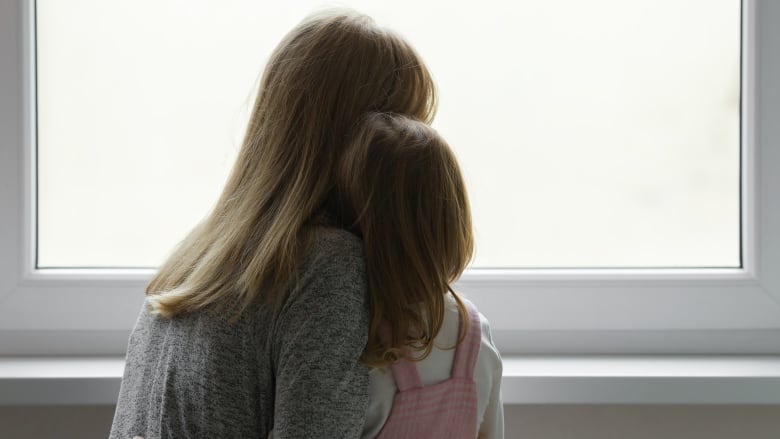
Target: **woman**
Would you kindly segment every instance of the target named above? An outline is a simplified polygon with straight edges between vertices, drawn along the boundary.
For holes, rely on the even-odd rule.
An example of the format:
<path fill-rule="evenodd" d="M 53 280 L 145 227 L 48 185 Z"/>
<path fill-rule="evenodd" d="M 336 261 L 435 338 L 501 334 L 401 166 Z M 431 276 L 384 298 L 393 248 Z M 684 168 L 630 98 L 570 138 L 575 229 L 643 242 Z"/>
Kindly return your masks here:
<path fill-rule="evenodd" d="M 360 239 L 339 227 L 335 214 L 334 170 L 350 129 L 369 111 L 396 112 L 430 123 L 437 103 L 431 76 L 411 46 L 394 33 L 375 25 L 370 18 L 353 12 L 338 11 L 319 14 L 304 20 L 281 41 L 266 67 L 241 150 L 221 196 L 212 212 L 181 242 L 147 287 L 147 299 L 129 341 L 126 365 L 110 438 L 265 437 L 272 428 L 276 438 L 299 437 L 359 438 L 367 405 L 368 368 L 360 361 L 369 337 L 369 316 L 364 255 Z"/>

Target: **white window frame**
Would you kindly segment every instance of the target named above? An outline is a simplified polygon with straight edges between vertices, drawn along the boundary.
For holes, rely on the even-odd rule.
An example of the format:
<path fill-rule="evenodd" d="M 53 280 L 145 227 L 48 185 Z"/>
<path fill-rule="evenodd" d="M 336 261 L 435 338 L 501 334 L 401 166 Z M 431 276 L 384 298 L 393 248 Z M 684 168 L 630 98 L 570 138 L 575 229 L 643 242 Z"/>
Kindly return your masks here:
<path fill-rule="evenodd" d="M 741 171 L 743 269 L 707 269 L 469 270 L 455 286 L 473 300 L 490 320 L 501 354 L 780 354 L 780 195 L 780 26 L 780 2 L 769 0 L 743 0 Z M 35 176 L 36 114 L 33 0 L 0 1 L 0 213 L 0 355 L 122 355 L 142 302 L 144 285 L 152 276 L 152 270 L 103 270 L 37 269 L 35 265 Z"/>

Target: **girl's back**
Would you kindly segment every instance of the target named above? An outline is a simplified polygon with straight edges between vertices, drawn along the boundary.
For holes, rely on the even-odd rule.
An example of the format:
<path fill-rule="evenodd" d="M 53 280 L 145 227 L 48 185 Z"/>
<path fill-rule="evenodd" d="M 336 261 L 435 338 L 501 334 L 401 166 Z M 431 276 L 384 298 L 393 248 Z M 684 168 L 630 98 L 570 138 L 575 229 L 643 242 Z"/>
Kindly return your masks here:
<path fill-rule="evenodd" d="M 476 385 L 476 394 L 477 398 L 475 426 L 481 438 L 503 438 L 503 412 L 500 390 L 502 367 L 500 355 L 492 340 L 489 322 L 470 305 L 473 312 L 472 323 L 479 321 L 477 328 L 471 327 L 471 334 L 478 332 L 478 352 L 475 359 L 472 377 Z M 451 349 L 458 339 L 460 324 L 460 313 L 453 297 L 447 293 L 444 320 L 440 331 L 434 340 L 435 347 L 427 357 L 418 362 L 403 362 L 407 367 L 411 366 L 416 368 L 423 386 L 436 392 L 433 386 L 444 383 L 451 379 L 455 358 L 468 349 L 469 339 L 465 339 L 456 349 Z M 391 414 L 398 389 L 391 367 L 372 369 L 369 375 L 369 406 L 362 438 L 376 438 L 385 426 Z M 412 431 L 410 437 L 418 437 L 420 432 Z M 465 429 L 463 437 L 474 437 Z M 446 436 L 454 438 L 459 436 Z"/>

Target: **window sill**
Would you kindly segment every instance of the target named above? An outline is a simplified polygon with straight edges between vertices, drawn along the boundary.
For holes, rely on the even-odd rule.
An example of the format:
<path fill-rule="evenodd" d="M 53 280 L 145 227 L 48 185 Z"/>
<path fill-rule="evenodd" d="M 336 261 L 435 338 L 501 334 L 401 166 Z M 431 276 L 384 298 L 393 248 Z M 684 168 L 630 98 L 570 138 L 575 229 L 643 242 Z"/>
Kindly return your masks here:
<path fill-rule="evenodd" d="M 780 356 L 512 356 L 504 358 L 503 399 L 506 405 L 519 404 L 780 404 Z M 60 358 L 0 357 L 0 405 L 113 405 L 116 401 L 124 365 L 121 357 L 85 358 Z"/>

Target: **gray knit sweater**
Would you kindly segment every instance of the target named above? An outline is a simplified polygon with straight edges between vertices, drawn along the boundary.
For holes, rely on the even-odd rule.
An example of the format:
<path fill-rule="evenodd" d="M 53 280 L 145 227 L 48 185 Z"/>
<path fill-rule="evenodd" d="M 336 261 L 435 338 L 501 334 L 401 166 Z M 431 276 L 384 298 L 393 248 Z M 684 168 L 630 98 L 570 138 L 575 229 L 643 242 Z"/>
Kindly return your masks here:
<path fill-rule="evenodd" d="M 301 266 L 299 288 L 291 293 L 277 316 L 263 309 L 246 314 L 235 324 L 228 324 L 228 317 L 206 312 L 179 316 L 170 320 L 149 315 L 143 308 L 129 341 L 125 369 L 110 438 L 125 439 L 141 436 L 148 438 L 265 438 L 273 428 L 275 438 L 347 438 L 360 436 L 368 400 L 368 369 L 358 361 L 366 344 L 369 320 L 364 256 L 360 239 L 341 229 L 317 227 L 313 246 Z"/>

